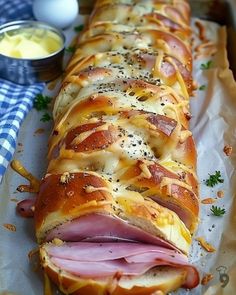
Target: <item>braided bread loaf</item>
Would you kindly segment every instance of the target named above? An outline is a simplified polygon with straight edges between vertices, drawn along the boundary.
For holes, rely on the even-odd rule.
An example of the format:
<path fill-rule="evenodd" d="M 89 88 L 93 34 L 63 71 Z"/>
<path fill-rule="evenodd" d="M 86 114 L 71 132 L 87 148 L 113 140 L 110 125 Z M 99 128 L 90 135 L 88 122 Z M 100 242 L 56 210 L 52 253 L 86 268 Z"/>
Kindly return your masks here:
<path fill-rule="evenodd" d="M 186 0 L 161 1 L 153 0 L 103 0 L 97 2 L 87 25 L 78 40 L 77 49 L 67 68 L 66 74 L 60 92 L 55 101 L 54 110 L 55 126 L 49 142 L 49 164 L 46 176 L 42 181 L 35 208 L 36 235 L 40 244 L 40 255 L 44 270 L 65 294 L 151 294 L 156 291 L 169 292 L 180 287 L 193 288 L 199 283 L 198 271 L 188 263 L 187 258 L 191 241 L 191 234 L 195 231 L 198 221 L 199 202 L 198 197 L 198 183 L 196 173 L 196 152 L 192 134 L 188 129 L 190 116 L 189 109 L 189 96 L 192 91 L 192 66 L 190 46 L 189 6 Z"/>

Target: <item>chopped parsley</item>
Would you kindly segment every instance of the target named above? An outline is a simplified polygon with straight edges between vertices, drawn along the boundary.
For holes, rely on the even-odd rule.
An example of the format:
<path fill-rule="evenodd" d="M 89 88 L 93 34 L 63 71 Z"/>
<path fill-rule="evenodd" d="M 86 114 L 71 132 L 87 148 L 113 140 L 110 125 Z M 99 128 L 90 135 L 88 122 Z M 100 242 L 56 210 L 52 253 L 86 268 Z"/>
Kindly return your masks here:
<path fill-rule="evenodd" d="M 221 178 L 221 172 L 219 171 L 215 171 L 215 174 L 209 174 L 209 177 L 206 181 L 205 179 L 205 184 L 210 187 L 212 187 L 219 183 L 223 183 L 224 181 L 225 180 Z"/>
<path fill-rule="evenodd" d="M 51 120 L 52 118 L 52 116 L 48 113 L 44 113 L 40 120 L 40 121 L 45 122 L 47 122 Z"/>
<path fill-rule="evenodd" d="M 202 85 L 199 87 L 199 91 L 200 90 L 202 91 L 206 89 L 206 85 Z"/>
<path fill-rule="evenodd" d="M 84 26 L 85 25 L 77 25 L 79 26 L 75 26 L 74 29 L 76 32 L 81 32 L 83 30 Z"/>
<path fill-rule="evenodd" d="M 37 110 L 39 111 L 47 109 L 50 102 L 51 102 L 52 98 L 48 96 L 40 94 L 37 94 L 34 100 L 33 107 Z"/>
<path fill-rule="evenodd" d="M 76 49 L 74 46 L 67 46 L 69 47 L 65 48 L 65 51 L 69 53 L 74 53 Z"/>
<path fill-rule="evenodd" d="M 211 211 L 214 216 L 223 216 L 226 212 L 224 208 L 221 208 L 213 205 L 211 208 Z"/>
<path fill-rule="evenodd" d="M 210 59 L 209 61 L 204 64 L 204 63 L 201 64 L 200 69 L 203 70 L 209 69 L 212 65 L 213 63 Z"/>

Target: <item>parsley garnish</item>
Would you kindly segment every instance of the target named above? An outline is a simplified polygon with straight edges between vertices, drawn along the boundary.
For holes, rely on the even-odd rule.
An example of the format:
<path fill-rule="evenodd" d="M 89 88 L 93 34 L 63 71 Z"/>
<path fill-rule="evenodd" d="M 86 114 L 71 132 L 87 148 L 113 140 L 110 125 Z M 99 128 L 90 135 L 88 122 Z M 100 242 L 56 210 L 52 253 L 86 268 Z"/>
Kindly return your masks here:
<path fill-rule="evenodd" d="M 200 89 L 201 91 L 206 89 L 206 85 L 202 85 L 199 87 L 199 91 Z"/>
<path fill-rule="evenodd" d="M 224 208 L 221 208 L 213 205 L 211 208 L 211 211 L 213 215 L 217 216 L 221 216 L 225 214 L 226 212 Z"/>
<path fill-rule="evenodd" d="M 76 49 L 75 47 L 70 46 L 66 48 L 65 47 L 65 51 L 69 53 L 74 53 Z"/>
<path fill-rule="evenodd" d="M 223 183 L 224 181 L 225 180 L 221 178 L 221 174 L 220 171 L 215 171 L 215 174 L 211 175 L 212 174 L 209 174 L 209 178 L 206 180 L 205 181 L 206 185 L 210 187 L 212 187 L 216 185 L 218 183 Z"/>
<path fill-rule="evenodd" d="M 74 29 L 76 32 L 81 32 L 83 30 L 84 26 L 85 25 L 77 25 L 79 26 L 75 26 Z"/>
<path fill-rule="evenodd" d="M 41 119 L 40 120 L 40 121 L 45 122 L 50 121 L 52 118 L 50 114 L 48 113 L 44 113 Z"/>
<path fill-rule="evenodd" d="M 209 61 L 204 64 L 205 63 L 201 64 L 200 69 L 203 70 L 209 69 L 211 67 L 213 63 L 210 59 Z"/>
<path fill-rule="evenodd" d="M 39 111 L 44 110 L 48 108 L 48 104 L 50 103 L 52 98 L 51 97 L 40 94 L 37 94 L 34 101 L 33 106 L 35 109 Z"/>

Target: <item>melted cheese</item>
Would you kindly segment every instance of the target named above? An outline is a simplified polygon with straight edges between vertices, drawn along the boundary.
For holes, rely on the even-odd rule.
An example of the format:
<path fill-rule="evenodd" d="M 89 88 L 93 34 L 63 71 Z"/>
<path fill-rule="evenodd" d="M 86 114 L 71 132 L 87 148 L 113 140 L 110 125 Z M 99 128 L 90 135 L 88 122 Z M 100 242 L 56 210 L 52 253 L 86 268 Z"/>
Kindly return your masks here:
<path fill-rule="evenodd" d="M 12 169 L 25 178 L 30 182 L 30 185 L 23 185 L 19 186 L 21 192 L 38 192 L 39 190 L 40 181 L 35 177 L 28 171 L 26 169 L 21 163 L 21 162 L 17 160 L 13 160 L 11 163 L 11 165 Z"/>
<path fill-rule="evenodd" d="M 47 274 L 46 273 L 45 271 L 44 274 L 44 295 L 53 295 L 53 293 L 51 283 L 49 278 Z"/>
<path fill-rule="evenodd" d="M 176 71 L 177 77 L 178 80 L 184 96 L 186 98 L 184 99 L 189 99 L 189 96 L 186 85 L 180 72 L 175 62 L 174 63 L 171 57 L 167 57 L 166 60 L 168 60 L 169 63 L 174 67 Z"/>
<path fill-rule="evenodd" d="M 144 163 L 140 164 L 139 166 L 142 172 L 140 175 L 140 177 L 143 177 L 149 179 L 153 176 L 152 175 L 148 168 L 148 166 Z"/>
<path fill-rule="evenodd" d="M 161 52 L 157 55 L 155 62 L 155 65 L 152 72 L 154 76 L 154 77 L 158 77 L 160 74 L 161 65 L 163 60 L 164 54 L 165 53 Z"/>
<path fill-rule="evenodd" d="M 109 126 L 109 124 L 104 124 L 102 125 L 97 127 L 92 129 L 93 130 L 86 131 L 82 133 L 81 133 L 77 136 L 75 137 L 71 143 L 73 145 L 77 145 L 84 141 L 85 140 L 94 133 L 99 131 L 103 131 L 108 130 Z"/>
<path fill-rule="evenodd" d="M 182 132 L 181 130 L 180 137 L 180 143 L 182 143 L 186 141 L 191 135 L 192 137 L 192 132 L 188 130 L 183 130 Z"/>
<path fill-rule="evenodd" d="M 170 139 L 165 145 L 162 150 L 162 153 L 159 159 L 159 161 L 164 161 L 164 159 L 168 159 L 172 153 L 174 149 L 175 149 L 179 142 L 181 130 L 181 126 L 182 125 L 178 124 L 177 125 L 172 133 L 170 137 Z"/>
<path fill-rule="evenodd" d="M 109 188 L 105 187 L 95 187 L 91 185 L 85 187 L 85 192 L 88 193 L 92 193 L 98 191 L 104 191 L 111 192 Z"/>
<path fill-rule="evenodd" d="M 60 239 L 58 238 L 54 238 L 52 241 L 53 244 L 57 246 L 61 246 L 65 243 Z"/>
<path fill-rule="evenodd" d="M 169 167 L 173 169 L 171 170 L 175 170 L 179 171 L 181 170 L 186 171 L 191 174 L 192 174 L 195 179 L 197 179 L 197 176 L 193 168 L 190 168 L 183 164 L 179 163 L 177 163 L 173 161 L 170 159 L 164 159 L 160 161 L 160 164 L 165 167 Z"/>
<path fill-rule="evenodd" d="M 116 52 L 113 54 L 105 53 L 101 53 L 95 54 L 91 61 L 89 58 L 85 58 L 85 65 L 88 59 L 92 66 L 106 67 L 110 70 L 115 71 L 113 77 L 128 77 L 126 76 L 133 77 L 138 77 L 146 80 L 150 73 L 147 69 L 143 68 L 140 69 L 138 59 L 136 54 L 132 55 L 132 68 L 126 59 L 125 54 L 123 57 L 122 52 Z M 65 90 L 63 90 L 57 99 L 54 110 L 57 109 L 54 113 L 55 116 L 58 116 L 58 113 L 62 111 L 63 104 L 61 107 L 58 103 L 59 101 L 59 97 L 63 96 Z M 177 90 L 182 96 L 183 94 L 181 88 L 177 85 L 175 86 L 171 84 L 172 88 L 169 88 L 167 95 L 171 93 L 174 96 Z M 67 76 L 68 77 L 73 74 L 78 72 L 78 70 L 80 67 L 80 62 Z M 163 54 L 161 50 L 158 50 L 158 55 L 161 61 Z M 139 50 L 137 50 L 137 54 L 142 54 Z M 120 65 L 122 65 L 122 71 L 119 70 Z M 64 101 L 60 98 L 60 104 Z M 124 50 L 124 54 L 128 53 Z M 77 82 L 77 76 L 75 76 L 76 80 Z M 103 81 L 104 79 L 102 76 L 101 78 Z M 65 82 L 68 81 L 66 77 Z M 158 78 L 158 72 L 156 72 Z M 109 78 L 112 80 L 112 77 Z M 99 82 L 93 81 L 97 83 Z M 71 87 L 71 85 L 68 86 Z M 172 90 L 175 89 L 175 91 Z"/>
<path fill-rule="evenodd" d="M 150 112 L 154 112 L 161 115 L 164 115 L 164 110 L 168 107 L 175 110 L 173 111 L 177 114 L 178 112 L 175 106 L 169 103 L 165 106 L 161 106 L 160 97 L 170 94 L 170 90 L 165 87 L 163 88 L 165 92 L 162 91 L 157 93 L 152 93 L 152 95 L 148 96 L 148 103 L 144 102 L 138 100 L 139 96 L 136 94 L 133 96 L 129 95 L 128 93 L 124 95 L 123 86 L 116 85 L 115 89 L 113 91 L 109 91 L 109 87 L 106 91 L 106 96 L 111 98 L 111 99 L 115 105 L 119 105 L 119 107 L 124 109 L 128 109 L 134 105 L 138 109 L 144 110 Z M 97 91 L 97 86 L 93 85 L 84 89 L 81 89 L 77 96 L 70 105 L 70 107 L 65 114 L 61 117 L 59 122 L 55 128 L 59 130 L 64 128 L 69 125 L 67 123 L 68 117 L 71 117 L 70 122 L 72 122 L 72 118 L 71 113 L 73 112 L 73 108 L 76 107 L 79 102 L 86 100 L 89 96 L 93 95 L 94 99 L 99 95 L 95 92 Z M 104 109 L 105 113 L 107 111 Z M 69 126 L 71 127 L 71 123 Z"/>
<path fill-rule="evenodd" d="M 170 178 L 166 177 L 163 177 L 161 182 L 160 185 L 161 188 L 165 186 L 167 186 L 168 194 L 171 195 L 172 193 L 171 187 L 173 184 L 176 185 L 180 186 L 190 191 L 192 191 L 192 186 L 189 185 L 177 179 Z"/>

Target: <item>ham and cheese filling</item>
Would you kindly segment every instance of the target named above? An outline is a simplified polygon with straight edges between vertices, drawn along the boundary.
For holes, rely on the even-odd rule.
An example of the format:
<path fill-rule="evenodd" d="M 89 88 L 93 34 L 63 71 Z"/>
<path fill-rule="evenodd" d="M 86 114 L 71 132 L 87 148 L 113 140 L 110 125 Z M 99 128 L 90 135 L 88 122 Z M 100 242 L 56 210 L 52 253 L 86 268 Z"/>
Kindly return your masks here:
<path fill-rule="evenodd" d="M 198 185 L 196 173 L 196 151 L 192 135 L 189 130 L 189 96 L 193 91 L 189 15 L 189 7 L 186 0 L 171 1 L 139 0 L 99 0 L 76 44 L 75 53 L 67 68 L 60 92 L 55 101 L 53 113 L 55 121 L 54 129 L 50 138 L 48 155 L 49 163 L 46 176 L 42 180 L 33 213 L 34 204 L 29 200 L 19 203 L 18 208 L 24 216 L 29 216 L 34 213 L 37 237 L 40 244 L 40 256 L 44 271 L 60 289 L 64 294 L 81 295 L 111 294 L 116 295 L 135 295 L 166 294 L 180 287 L 193 288 L 199 283 L 199 276 L 196 268 L 188 263 L 188 257 L 192 236 L 198 223 L 199 202 L 198 197 Z"/>
<path fill-rule="evenodd" d="M 181 268 L 186 270 L 186 275 L 185 282 L 183 286 L 187 288 L 194 288 L 198 282 L 198 272 L 194 267 L 188 264 L 188 260 L 186 256 L 173 250 L 153 245 L 140 243 L 120 242 L 93 243 L 87 242 L 59 242 L 58 239 L 50 243 L 43 246 L 44 250 L 50 258 L 52 263 L 57 267 L 62 270 L 83 278 L 92 278 L 113 277 L 117 275 L 124 276 L 139 276 L 151 269 L 160 266 L 171 266 L 177 268 Z"/>
<path fill-rule="evenodd" d="M 196 268 L 189 264 L 187 256 L 182 253 L 173 245 L 159 237 L 150 234 L 118 218 L 102 214 L 89 214 L 57 226 L 47 234 L 47 240 L 52 242 L 44 244 L 40 250 L 45 252 L 47 256 L 54 265 L 63 272 L 67 272 L 76 276 L 84 278 L 98 278 L 119 276 L 140 276 L 152 269 L 158 271 L 159 267 L 168 266 L 183 270 L 185 274 L 185 282 L 182 287 L 193 288 L 198 284 L 199 278 Z M 96 227 L 91 225 L 96 223 Z"/>
<path fill-rule="evenodd" d="M 89 214 L 73 220 L 62 224 L 56 227 L 47 234 L 46 240 L 49 241 L 53 240 L 54 238 L 58 238 L 64 241 L 79 241 L 100 242 L 104 242 L 108 241 L 117 242 L 126 240 L 132 242 L 140 242 L 145 243 L 152 244 L 169 249 L 173 249 L 176 251 L 180 252 L 175 246 L 157 236 L 151 235 L 151 234 L 128 223 L 121 219 L 111 216 L 103 214 L 97 214 Z"/>

